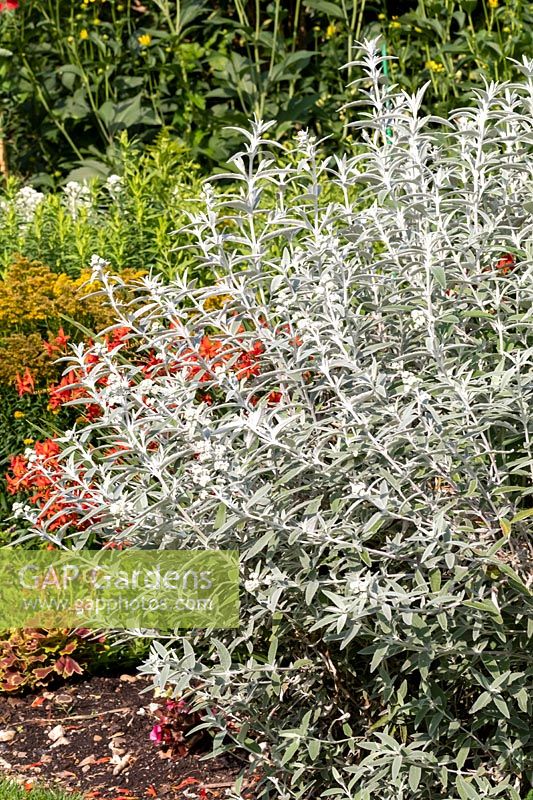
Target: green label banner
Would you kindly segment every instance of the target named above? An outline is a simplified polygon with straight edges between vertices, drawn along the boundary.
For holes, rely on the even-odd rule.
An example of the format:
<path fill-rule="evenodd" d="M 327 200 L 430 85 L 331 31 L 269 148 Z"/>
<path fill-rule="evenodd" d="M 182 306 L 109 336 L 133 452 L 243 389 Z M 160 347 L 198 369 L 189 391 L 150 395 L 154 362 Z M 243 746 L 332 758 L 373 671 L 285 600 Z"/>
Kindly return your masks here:
<path fill-rule="evenodd" d="M 239 626 L 239 557 L 236 551 L 178 550 L 174 551 L 128 550 L 31 551 L 18 548 L 2 548 L 0 552 L 0 628 L 36 627 L 146 628 L 164 630 L 196 628 L 233 628 Z"/>

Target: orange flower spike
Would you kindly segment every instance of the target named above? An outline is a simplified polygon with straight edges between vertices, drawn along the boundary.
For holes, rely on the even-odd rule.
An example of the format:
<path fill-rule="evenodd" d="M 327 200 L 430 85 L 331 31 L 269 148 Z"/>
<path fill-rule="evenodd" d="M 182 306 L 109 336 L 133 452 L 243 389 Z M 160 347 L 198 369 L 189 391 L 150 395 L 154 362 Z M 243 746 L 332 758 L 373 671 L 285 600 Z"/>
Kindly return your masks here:
<path fill-rule="evenodd" d="M 212 340 L 209 336 L 205 335 L 202 338 L 199 349 L 199 354 L 202 358 L 207 359 L 213 359 L 219 352 L 222 346 L 221 342 L 217 340 Z"/>
<path fill-rule="evenodd" d="M 66 335 L 62 327 L 60 327 L 57 335 L 54 341 L 56 347 L 60 350 L 65 350 L 69 339 L 69 335 Z"/>
<path fill-rule="evenodd" d="M 50 458 L 55 456 L 59 454 L 60 450 L 58 443 L 51 439 L 48 439 L 42 442 L 36 442 L 34 449 L 37 454 L 46 458 Z"/>
<path fill-rule="evenodd" d="M 48 341 L 43 341 L 43 347 L 46 352 L 48 356 L 48 357 L 53 358 L 56 349 L 54 344 L 53 344 Z"/>
<path fill-rule="evenodd" d="M 34 394 L 35 384 L 32 374 L 27 366 L 22 377 L 17 372 L 16 379 L 16 386 L 20 398 L 26 394 Z"/>

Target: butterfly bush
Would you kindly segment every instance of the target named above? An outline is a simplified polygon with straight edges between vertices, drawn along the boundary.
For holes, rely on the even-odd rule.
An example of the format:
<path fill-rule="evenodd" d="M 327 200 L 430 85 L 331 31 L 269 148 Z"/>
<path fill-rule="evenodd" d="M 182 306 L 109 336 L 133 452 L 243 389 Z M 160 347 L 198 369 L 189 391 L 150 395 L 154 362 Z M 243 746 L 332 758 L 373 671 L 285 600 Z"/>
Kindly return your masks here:
<path fill-rule="evenodd" d="M 156 641 L 142 671 L 199 706 L 221 709 L 214 752 L 237 745 L 249 753 L 250 770 L 259 770 L 258 798 L 343 798 L 350 800 L 461 800 L 491 797 L 519 800 L 531 773 L 531 614 L 531 555 L 527 534 L 532 512 L 533 439 L 533 252 L 532 223 L 533 61 L 523 60 L 521 83 L 479 87 L 472 107 L 454 111 L 447 120 L 420 116 L 423 89 L 411 96 L 386 85 L 376 40 L 361 46 L 364 73 L 352 113 L 364 145 L 352 154 L 323 158 L 319 144 L 302 131 L 289 153 L 268 139 L 269 124 L 256 120 L 218 187 L 206 183 L 203 212 L 192 214 L 189 230 L 200 263 L 218 277 L 214 285 L 202 288 L 184 278 L 167 284 L 150 275 L 135 281 L 126 303 L 121 278 L 108 275 L 103 257 L 92 262 L 122 332 L 119 346 L 74 346 L 69 367 L 80 391 L 74 402 L 98 411 L 58 440 L 62 452 L 54 456 L 49 506 L 60 507 L 56 515 L 26 510 L 31 532 L 59 546 L 83 547 L 91 531 L 117 545 L 126 541 L 139 548 L 237 548 L 241 555 L 241 627 L 234 631 L 196 631 Z M 47 459 L 39 456 L 31 468 L 47 475 Z"/>

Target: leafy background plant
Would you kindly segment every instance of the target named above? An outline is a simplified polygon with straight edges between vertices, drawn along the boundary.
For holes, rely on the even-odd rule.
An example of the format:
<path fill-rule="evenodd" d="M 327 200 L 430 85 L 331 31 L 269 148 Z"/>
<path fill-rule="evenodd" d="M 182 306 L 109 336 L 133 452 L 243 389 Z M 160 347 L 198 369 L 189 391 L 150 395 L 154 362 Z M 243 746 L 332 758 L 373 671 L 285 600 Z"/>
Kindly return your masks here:
<path fill-rule="evenodd" d="M 411 91 L 422 78 L 432 82 L 424 106 L 443 113 L 466 102 L 469 88 L 483 77 L 501 79 L 517 75 L 509 57 L 519 58 L 531 50 L 533 13 L 530 4 L 519 0 L 426 0 L 389 4 L 379 0 L 268 0 L 223 0 L 219 3 L 158 1 L 145 4 L 114 0 L 74 3 L 64 0 L 24 0 L 14 12 L 0 14 L 2 41 L 2 118 L 12 170 L 32 177 L 34 184 L 53 185 L 82 162 L 92 174 L 101 173 L 115 156 L 115 142 L 121 130 L 148 143 L 165 126 L 193 158 L 209 169 L 226 161 L 236 143 L 235 135 L 225 127 L 243 123 L 254 115 L 277 121 L 270 134 L 278 140 L 297 126 L 310 126 L 317 135 L 332 135 L 332 149 L 352 135 L 339 109 L 346 100 L 346 80 L 361 76 L 356 67 L 343 74 L 338 69 L 353 58 L 355 39 L 381 31 L 387 50 L 399 59 L 391 68 L 394 80 Z"/>

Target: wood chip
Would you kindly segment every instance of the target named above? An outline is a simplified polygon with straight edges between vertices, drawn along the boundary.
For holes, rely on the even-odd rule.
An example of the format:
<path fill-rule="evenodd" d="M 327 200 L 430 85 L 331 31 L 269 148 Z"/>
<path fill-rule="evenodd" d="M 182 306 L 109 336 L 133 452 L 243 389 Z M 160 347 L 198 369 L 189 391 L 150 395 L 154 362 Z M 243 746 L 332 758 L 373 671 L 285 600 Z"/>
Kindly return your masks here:
<path fill-rule="evenodd" d="M 49 739 L 53 742 L 57 741 L 59 739 L 64 736 L 65 731 L 62 725 L 59 724 L 50 730 L 47 735 Z"/>
<path fill-rule="evenodd" d="M 116 776 L 122 773 L 125 769 L 130 761 L 132 757 L 132 752 L 125 754 L 121 759 L 117 756 L 113 756 L 112 763 L 114 762 L 115 758 L 118 758 L 116 765 L 113 770 L 113 776 Z"/>
<path fill-rule="evenodd" d="M 15 738 L 16 734 L 16 731 L 12 729 L 6 729 L 8 730 L 4 730 L 0 731 L 0 742 L 7 742 L 11 741 Z"/>
<path fill-rule="evenodd" d="M 65 730 L 62 725 L 57 725 L 49 731 L 47 735 L 49 739 L 51 739 L 52 743 L 49 747 L 53 748 L 65 745 L 69 743 L 65 735 Z"/>

